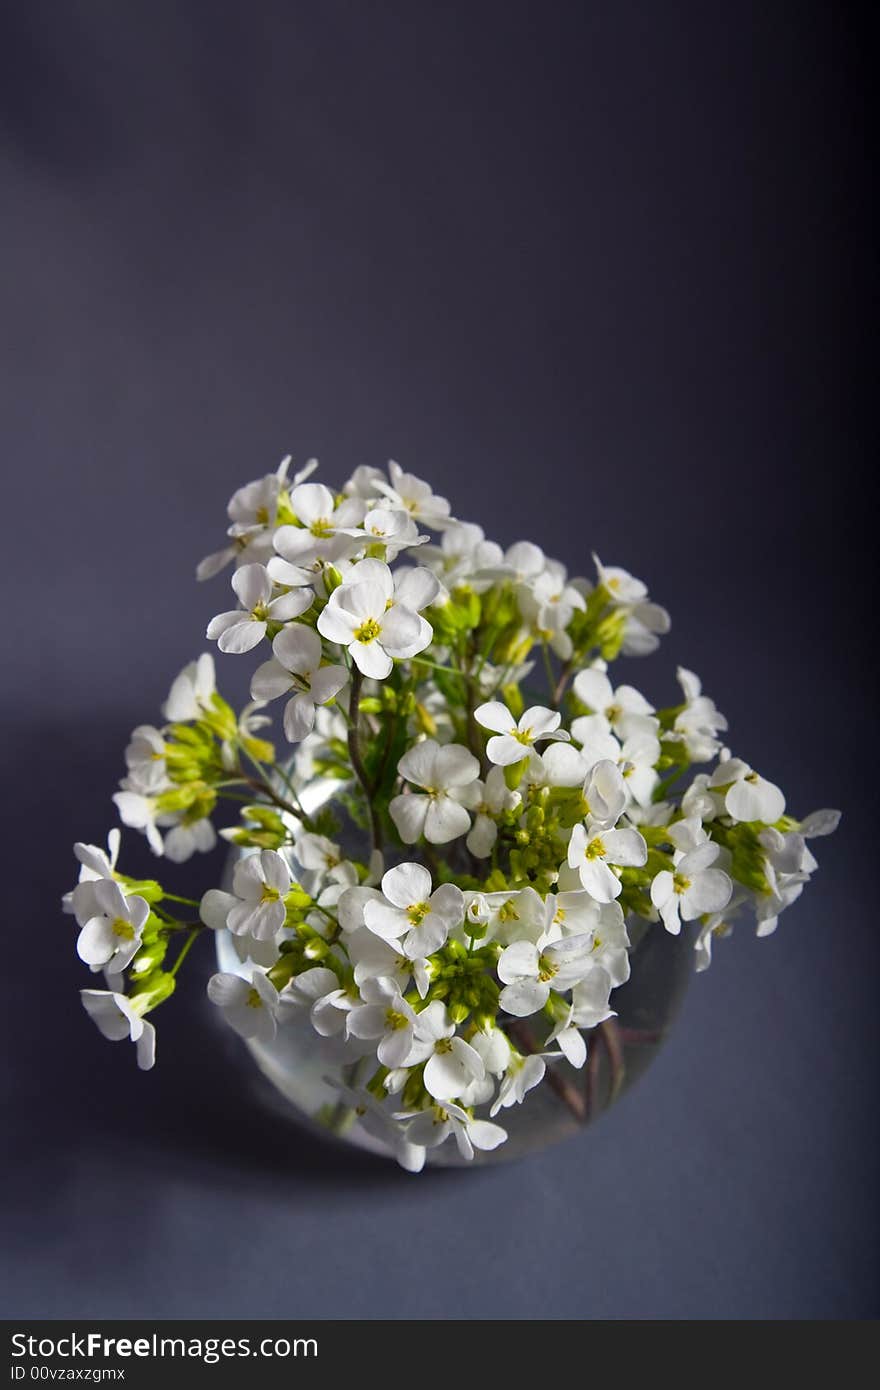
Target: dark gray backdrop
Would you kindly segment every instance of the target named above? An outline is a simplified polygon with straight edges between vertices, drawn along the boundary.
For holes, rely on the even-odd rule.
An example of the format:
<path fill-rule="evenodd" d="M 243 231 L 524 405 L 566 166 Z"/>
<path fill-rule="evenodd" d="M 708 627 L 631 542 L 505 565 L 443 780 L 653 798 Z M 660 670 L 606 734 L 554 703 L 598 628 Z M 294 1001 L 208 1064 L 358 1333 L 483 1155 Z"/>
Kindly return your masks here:
<path fill-rule="evenodd" d="M 867 37 L 846 5 L 191 3 L 35 3 L 5 5 L 0 33 L 4 526 L 4 712 L 5 932 L 3 1077 L 8 1117 L 3 1311 L 9 1316 L 858 1317 L 876 1312 L 876 922 L 870 909 L 876 736 L 869 596 L 873 556 L 860 537 L 858 471 L 867 456 L 862 330 L 874 276 L 868 246 L 864 89 Z M 226 591 L 192 583 L 193 561 L 219 543 L 227 495 L 288 452 L 321 456 L 329 476 L 392 456 L 425 475 L 501 542 L 530 537 L 581 570 L 592 548 L 646 577 L 675 620 L 661 656 L 629 673 L 663 703 L 678 660 L 696 668 L 731 719 L 735 748 L 783 784 L 797 810 L 839 804 L 847 814 L 809 894 L 767 942 L 741 929 L 692 989 L 676 1032 L 650 1077 L 594 1130 L 543 1158 L 498 1172 L 413 1179 L 302 1143 L 245 1105 L 200 1000 L 205 958 L 185 1010 L 162 1010 L 158 1069 L 139 1076 L 129 1049 L 104 1044 L 79 1009 L 80 972 L 56 901 L 73 876 L 70 841 L 104 836 L 127 730 L 151 717 Z"/>

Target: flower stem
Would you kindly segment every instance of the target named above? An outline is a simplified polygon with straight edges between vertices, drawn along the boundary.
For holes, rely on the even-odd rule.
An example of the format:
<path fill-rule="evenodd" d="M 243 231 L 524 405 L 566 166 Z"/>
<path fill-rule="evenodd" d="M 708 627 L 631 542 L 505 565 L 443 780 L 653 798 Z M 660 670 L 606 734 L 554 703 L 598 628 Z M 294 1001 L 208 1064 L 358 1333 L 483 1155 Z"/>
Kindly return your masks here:
<path fill-rule="evenodd" d="M 362 759 L 359 738 L 359 705 L 363 676 L 358 667 L 353 663 L 351 673 L 351 685 L 350 706 L 352 718 L 348 733 L 348 746 L 352 767 L 363 790 L 368 809 L 373 847 L 375 851 L 381 852 L 383 839 L 378 810 L 373 799 L 373 790 Z"/>
<path fill-rule="evenodd" d="M 573 671 L 574 664 L 574 660 L 572 657 L 564 664 L 562 668 L 552 696 L 552 709 L 558 709 L 563 699 L 570 679 Z"/>
<path fill-rule="evenodd" d="M 172 977 L 176 976 L 182 965 L 194 942 L 203 929 L 202 925 L 196 925 L 191 928 L 189 934 L 180 951 L 174 964 L 169 972 Z"/>

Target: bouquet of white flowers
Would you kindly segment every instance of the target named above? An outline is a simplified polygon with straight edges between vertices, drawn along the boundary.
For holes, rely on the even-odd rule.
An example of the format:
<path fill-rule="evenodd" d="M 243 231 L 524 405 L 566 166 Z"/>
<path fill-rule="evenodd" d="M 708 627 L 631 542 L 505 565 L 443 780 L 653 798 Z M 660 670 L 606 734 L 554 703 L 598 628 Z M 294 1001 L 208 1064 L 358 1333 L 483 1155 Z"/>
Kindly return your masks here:
<path fill-rule="evenodd" d="M 508 1136 L 494 1118 L 543 1082 L 560 1085 L 555 1066 L 584 1067 L 590 1034 L 614 1017 L 612 992 L 630 976 L 629 921 L 677 935 L 690 922 L 698 971 L 709 965 L 713 943 L 747 912 L 767 936 L 817 867 L 806 840 L 835 830 L 838 812 L 791 817 L 782 791 L 721 744 L 727 723 L 692 672 L 679 669 L 680 697 L 663 709 L 607 673 L 615 657 L 653 652 L 670 621 L 639 579 L 594 557 L 595 579 L 575 578 L 529 541 L 501 550 L 476 524 L 453 519 L 448 501 L 392 461 L 387 473 L 361 466 L 338 491 L 308 480 L 314 461 L 289 480 L 287 458 L 276 472 L 242 487 L 229 502 L 228 546 L 200 563 L 200 579 L 232 565 L 236 606 L 211 619 L 206 634 L 226 654 L 259 653 L 248 705 L 238 716 L 216 690 L 213 658 L 206 653 L 176 677 L 163 710 L 164 724 L 135 728 L 126 752 L 127 773 L 114 799 L 122 823 L 145 834 L 155 854 L 179 863 L 217 843 L 213 817 L 220 802 L 237 803 L 239 823 L 218 833 L 240 849 L 228 889 L 212 889 L 197 903 L 119 870 L 120 831 L 111 830 L 107 850 L 78 843 L 79 881 L 63 902 L 78 924 L 77 953 L 107 987 L 81 991 L 84 1006 L 106 1038 L 134 1040 L 140 1067 L 154 1065 L 153 1011 L 168 998 L 194 941 L 219 931 L 232 934 L 243 973 L 214 973 L 207 992 L 230 1026 L 247 1040 L 270 1040 L 294 1017 L 307 1017 L 319 1038 L 335 1037 L 347 1061 L 339 1097 L 414 1172 L 431 1149 L 453 1136 L 463 1157 L 499 1146 Z M 317 780 L 332 786 L 359 843 L 341 848 L 339 819 L 331 808 L 307 809 L 303 789 Z M 275 700 L 288 750 L 279 754 L 264 733 Z M 523 693 L 533 675 L 547 686 L 539 696 Z"/>

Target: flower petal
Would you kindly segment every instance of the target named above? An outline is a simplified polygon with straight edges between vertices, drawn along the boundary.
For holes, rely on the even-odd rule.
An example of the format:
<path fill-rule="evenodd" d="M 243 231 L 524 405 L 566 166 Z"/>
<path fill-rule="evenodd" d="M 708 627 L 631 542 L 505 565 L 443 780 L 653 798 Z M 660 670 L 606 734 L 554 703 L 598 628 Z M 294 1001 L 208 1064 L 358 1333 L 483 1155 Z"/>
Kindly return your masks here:
<path fill-rule="evenodd" d="M 507 706 L 497 701 L 490 701 L 479 706 L 474 712 L 474 717 L 481 726 L 500 734 L 507 733 L 516 728 L 516 722 Z"/>
<path fill-rule="evenodd" d="M 423 866 L 413 862 L 407 862 L 388 870 L 382 878 L 382 890 L 386 897 L 395 907 L 404 908 L 427 901 L 431 897 L 432 884 L 430 872 Z"/>

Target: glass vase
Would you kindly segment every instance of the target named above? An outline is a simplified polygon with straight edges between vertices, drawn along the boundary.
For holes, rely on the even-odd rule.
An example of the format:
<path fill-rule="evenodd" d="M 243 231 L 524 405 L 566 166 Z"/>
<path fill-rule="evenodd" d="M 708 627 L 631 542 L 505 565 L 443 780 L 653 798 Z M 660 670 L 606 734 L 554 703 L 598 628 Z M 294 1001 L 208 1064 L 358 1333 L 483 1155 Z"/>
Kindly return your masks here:
<path fill-rule="evenodd" d="M 579 1071 L 563 1059 L 549 1063 L 544 1080 L 527 1094 L 523 1103 L 501 1111 L 495 1118 L 508 1133 L 508 1141 L 490 1152 L 478 1151 L 472 1161 L 463 1160 L 453 1140 L 427 1151 L 427 1164 L 438 1167 L 484 1165 L 523 1157 L 575 1135 L 602 1115 L 647 1069 L 668 1034 L 694 970 L 693 933 L 686 925 L 678 937 L 640 919 L 629 919 L 631 978 L 610 997 L 617 1016 L 586 1032 L 587 1062 Z M 314 1031 L 306 1010 L 291 1011 L 271 1044 L 252 1040 L 242 1043 L 254 1066 L 254 1091 L 282 1118 L 328 1140 L 392 1158 L 391 1150 L 363 1128 L 354 1112 L 340 1098 L 338 1086 L 352 1083 L 352 1060 L 340 1037 L 323 1038 Z M 336 839 L 355 854 L 351 823 L 338 798 L 342 784 L 318 779 L 301 790 L 300 802 L 309 816 L 327 806 L 346 829 Z M 241 956 L 241 943 L 226 930 L 215 933 L 218 969 L 250 978 L 252 964 Z M 243 851 L 233 848 L 227 862 L 224 887 L 230 888 L 234 866 Z M 294 855 L 286 851 L 295 878 L 299 872 Z M 525 1049 L 513 1025 L 512 1039 L 521 1051 Z"/>

